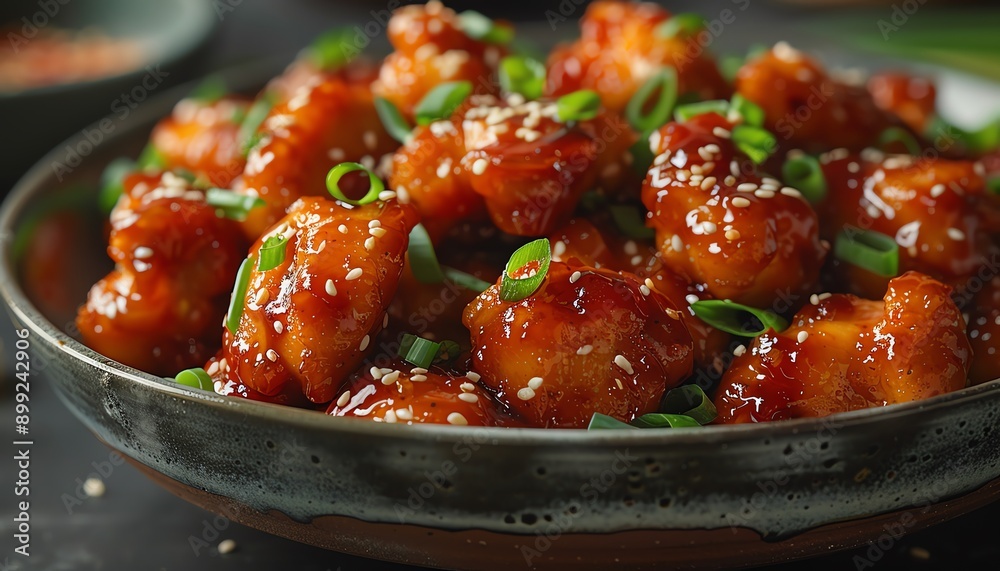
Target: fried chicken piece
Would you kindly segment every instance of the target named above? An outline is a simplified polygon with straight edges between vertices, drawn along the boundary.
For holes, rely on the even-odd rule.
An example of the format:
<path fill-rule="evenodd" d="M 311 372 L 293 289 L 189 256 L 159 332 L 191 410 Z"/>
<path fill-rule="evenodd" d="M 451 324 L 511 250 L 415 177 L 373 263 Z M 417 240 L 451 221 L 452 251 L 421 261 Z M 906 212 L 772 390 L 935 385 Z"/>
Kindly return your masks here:
<path fill-rule="evenodd" d="M 932 80 L 928 78 L 903 72 L 883 72 L 872 75 L 867 82 L 867 88 L 877 106 L 881 109 L 894 115 L 916 133 L 925 133 L 936 110 L 936 88 Z"/>
<path fill-rule="evenodd" d="M 228 189 L 232 181 L 245 169 L 245 158 L 240 137 L 240 124 L 249 106 L 244 99 L 225 97 L 214 101 L 206 101 L 187 97 L 176 104 L 171 115 L 161 120 L 151 134 L 150 142 L 163 159 L 167 170 L 184 169 L 213 186 Z"/>
<path fill-rule="evenodd" d="M 757 338 L 747 350 L 737 357 L 724 376 L 715 399 L 721 423 L 758 422 L 820 416 L 923 399 L 966 387 L 972 353 L 962 317 L 950 296 L 950 288 L 920 273 L 909 272 L 890 281 L 883 301 L 871 301 L 844 294 L 835 294 L 804 307 L 795 317 L 790 328 L 780 333 L 770 331 Z"/>

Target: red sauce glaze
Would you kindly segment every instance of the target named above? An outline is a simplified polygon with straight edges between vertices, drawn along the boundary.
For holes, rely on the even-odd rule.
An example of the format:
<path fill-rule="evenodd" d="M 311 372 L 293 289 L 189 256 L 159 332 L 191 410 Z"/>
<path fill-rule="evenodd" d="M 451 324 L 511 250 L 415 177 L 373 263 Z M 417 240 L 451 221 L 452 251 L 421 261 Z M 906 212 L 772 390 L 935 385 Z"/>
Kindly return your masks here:
<path fill-rule="evenodd" d="M 877 106 L 883 110 L 896 116 L 915 132 L 924 134 L 936 110 L 936 87 L 931 79 L 902 72 L 883 72 L 871 76 L 868 81 L 867 88 Z"/>
<path fill-rule="evenodd" d="M 360 371 L 352 376 L 345 391 L 328 407 L 327 414 L 387 423 L 425 423 L 482 426 L 494 426 L 498 424 L 499 412 L 489 393 L 466 377 L 453 375 L 434 366 L 430 371 L 398 359 L 388 367 Z"/>
<path fill-rule="evenodd" d="M 1000 253 L 996 235 L 1000 232 L 1000 198 L 986 192 L 981 167 L 972 161 L 932 160 L 867 152 L 861 157 L 836 152 L 822 156 L 821 160 L 828 187 L 827 199 L 818 208 L 824 237 L 831 240 L 847 225 L 873 230 L 894 238 L 900 248 L 900 271 L 917 270 L 954 287 L 960 287 L 979 272 L 986 262 Z M 865 297 L 875 297 L 885 290 L 888 279 L 848 264 L 840 264 L 839 270 L 843 283 L 837 285 Z"/>
<path fill-rule="evenodd" d="M 283 101 L 279 90 L 278 103 L 273 107 L 257 133 L 261 140 L 249 151 L 245 169 L 233 187 L 237 192 L 261 197 L 268 205 L 251 211 L 242 227 L 249 239 L 255 239 L 284 216 L 287 208 L 301 196 L 327 196 L 326 175 L 332 167 L 343 162 L 359 162 L 373 168 L 382 155 L 392 152 L 398 145 L 385 131 L 375 110 L 370 89 L 373 69 L 360 63 L 332 72 L 324 72 L 311 68 L 304 62 L 292 67 L 289 72 L 294 77 L 279 85 L 292 93 Z"/>
<path fill-rule="evenodd" d="M 593 89 L 599 93 L 605 106 L 616 111 L 622 111 L 635 92 L 661 67 L 673 67 L 678 73 L 678 94 L 697 94 L 698 100 L 728 98 L 732 91 L 718 70 L 714 60 L 698 42 L 698 37 L 661 37 L 656 29 L 671 17 L 670 13 L 653 3 L 598 2 L 591 3 L 580 22 L 581 36 L 577 41 L 557 47 L 549 56 L 546 92 L 551 95 L 562 95 L 581 89 Z"/>
<path fill-rule="evenodd" d="M 436 211 L 445 214 L 444 224 L 431 223 L 439 231 L 478 211 L 479 200 L 473 194 L 482 197 L 492 222 L 505 233 L 524 236 L 543 236 L 568 220 L 583 192 L 608 176 L 621 176 L 634 136 L 620 117 L 603 111 L 591 120 L 567 123 L 557 120 L 555 103 L 547 100 L 525 102 L 518 95 L 504 101 L 488 96 L 473 96 L 451 121 L 441 121 L 417 132 L 414 140 L 397 153 L 393 163 L 400 173 L 392 178 L 401 195 L 410 197 L 429 221 Z M 406 173 L 415 173 L 420 183 L 405 180 Z M 447 180 L 435 181 L 443 173 Z"/>
<path fill-rule="evenodd" d="M 215 209 L 205 203 L 203 193 L 190 188 L 185 180 L 167 173 L 162 175 L 132 174 L 124 180 L 125 193 L 111 214 L 112 225 L 108 254 L 116 264 L 115 270 L 92 286 L 85 305 L 80 308 L 76 322 L 85 343 L 103 354 L 128 365 L 156 374 L 172 376 L 181 370 L 202 364 L 218 347 L 218 325 L 222 319 L 236 271 L 243 257 L 246 246 L 236 223 L 218 216 Z"/>
<path fill-rule="evenodd" d="M 627 238 L 608 230 L 603 231 L 585 218 L 575 218 L 549 237 L 553 250 L 552 260 L 573 264 L 633 273 L 647 287 L 657 291 L 668 299 L 672 307 L 677 308 L 693 340 L 695 368 L 700 368 L 715 364 L 715 360 L 726 350 L 730 335 L 710 326 L 694 315 L 687 297 L 692 295 L 700 299 L 711 299 L 711 297 L 668 269 L 662 262 L 654 242 Z"/>
<path fill-rule="evenodd" d="M 395 11 L 389 22 L 388 39 L 396 50 L 383 61 L 378 80 L 373 87 L 376 95 L 389 100 L 408 118 L 412 120 L 415 108 L 427 93 L 442 83 L 463 80 L 471 81 L 475 93 L 497 94 L 498 84 L 494 77 L 497 64 L 507 53 L 504 47 L 476 40 L 466 35 L 455 12 L 435 0 L 426 4 L 405 6 Z"/>
<path fill-rule="evenodd" d="M 151 133 L 151 143 L 163 158 L 167 169 L 184 169 L 207 181 L 212 186 L 228 188 L 234 178 L 243 172 L 245 165 L 242 143 L 239 138 L 240 122 L 248 107 L 247 101 L 234 98 L 224 98 L 210 102 L 190 98 L 180 101 L 175 107 L 172 114 L 159 122 Z"/>
<path fill-rule="evenodd" d="M 863 86 L 839 82 L 831 76 L 813 59 L 783 43 L 779 43 L 771 50 L 745 64 L 739 71 L 736 83 L 736 91 L 763 109 L 766 115 L 764 126 L 777 136 L 780 147 L 785 150 L 800 149 L 810 153 L 816 153 L 843 147 L 853 151 L 876 145 L 881 132 L 897 122 L 877 106 Z"/>
<path fill-rule="evenodd" d="M 723 378 L 715 399 L 721 423 L 759 422 L 819 416 L 922 399 L 965 388 L 970 365 L 971 351 L 961 314 L 950 298 L 950 288 L 922 274 L 910 272 L 891 280 L 883 302 L 863 300 L 850 295 L 835 294 L 814 305 L 806 305 L 795 317 L 790 328 L 781 333 L 769 332 L 757 338 L 744 354 L 737 357 Z"/>
<path fill-rule="evenodd" d="M 499 284 L 492 286 L 467 307 L 463 321 L 472 334 L 473 366 L 485 386 L 495 393 L 497 399 L 532 427 L 585 428 L 595 411 L 626 421 L 656 409 L 663 394 L 691 374 L 693 359 L 692 339 L 678 313 L 666 298 L 654 291 L 645 296 L 640 290 L 641 281 L 630 275 L 553 261 L 539 289 L 532 295 L 515 303 L 501 300 Z"/>
<path fill-rule="evenodd" d="M 650 212 L 647 225 L 655 229 L 662 260 L 668 268 L 713 296 L 767 309 L 779 296 L 802 299 L 816 284 L 829 245 L 820 241 L 817 215 L 797 190 L 782 186 L 779 181 L 762 176 L 749 161 L 738 156 L 729 135 L 734 125 L 714 112 L 695 117 L 685 123 L 669 123 L 653 134 L 651 140 L 656 158 L 644 182 L 642 194 L 643 202 Z"/>
<path fill-rule="evenodd" d="M 417 220 L 414 210 L 393 200 L 356 207 L 322 198 L 303 198 L 292 205 L 287 216 L 251 247 L 250 255 L 259 260 L 259 250 L 269 234 L 289 237 L 282 264 L 263 272 L 254 261 L 239 327 L 233 335 L 226 332 L 222 355 L 227 369 L 250 388 L 267 396 L 278 395 L 291 382 L 312 402 L 321 403 L 333 400 L 341 384 L 375 346 L 374 340 L 383 327 L 386 310 L 397 288 L 411 229 Z"/>

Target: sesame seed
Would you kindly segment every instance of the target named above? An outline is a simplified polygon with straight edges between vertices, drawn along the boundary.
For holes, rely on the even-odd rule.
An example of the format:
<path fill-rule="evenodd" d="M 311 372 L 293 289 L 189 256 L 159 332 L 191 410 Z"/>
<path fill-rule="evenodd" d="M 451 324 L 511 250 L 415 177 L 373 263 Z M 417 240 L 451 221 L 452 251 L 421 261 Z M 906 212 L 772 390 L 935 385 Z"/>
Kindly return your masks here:
<path fill-rule="evenodd" d="M 384 416 L 384 421 L 387 423 L 393 423 L 397 422 L 397 417 L 394 410 L 387 410 Z"/>
<path fill-rule="evenodd" d="M 713 128 L 712 133 L 716 136 L 725 139 L 729 139 L 731 135 L 730 131 L 718 126 Z"/>
<path fill-rule="evenodd" d="M 473 174 L 478 175 L 482 175 L 485 171 L 488 165 L 487 161 L 481 158 L 473 162 L 472 169 Z"/>
<path fill-rule="evenodd" d="M 268 301 L 269 297 L 269 290 L 262 288 L 258 290 L 254 300 L 255 304 L 259 306 L 264 304 Z"/>
<path fill-rule="evenodd" d="M 473 404 L 478 402 L 478 396 L 474 394 L 468 392 L 464 392 L 460 394 L 459 393 L 458 398 L 462 401 Z"/>
<path fill-rule="evenodd" d="M 570 284 L 574 283 L 582 277 L 582 273 L 579 271 L 574 271 L 571 275 L 569 279 Z"/>
<path fill-rule="evenodd" d="M 710 176 L 702 180 L 700 187 L 703 190 L 708 190 L 712 188 L 716 185 L 717 181 L 716 177 Z"/>
<path fill-rule="evenodd" d="M 721 153 L 721 149 L 720 148 L 717 144 L 712 143 L 710 144 L 704 146 L 704 147 L 708 152 L 713 154 L 717 154 Z"/>
<path fill-rule="evenodd" d="M 614 359 L 614 363 L 621 368 L 627 373 L 631 375 L 634 374 L 634 370 L 631 364 L 624 356 L 619 354 Z"/>
<path fill-rule="evenodd" d="M 780 189 L 780 193 L 784 195 L 797 198 L 802 196 L 801 192 L 794 188 L 785 186 Z"/>
<path fill-rule="evenodd" d="M 426 375 L 420 374 L 414 374 L 416 375 L 411 375 L 410 380 L 413 382 L 422 382 L 426 381 L 428 377 Z"/>
<path fill-rule="evenodd" d="M 697 151 L 701 158 L 707 161 L 712 159 L 713 157 L 712 153 L 705 147 L 700 147 Z"/>
<path fill-rule="evenodd" d="M 400 375 L 400 371 L 396 370 L 384 375 L 381 379 L 382 384 L 387 386 L 396 383 L 398 380 Z"/>
<path fill-rule="evenodd" d="M 394 199 L 397 195 L 395 191 L 389 190 L 384 190 L 378 193 L 378 199 L 382 201 L 386 201 Z"/>
<path fill-rule="evenodd" d="M 394 410 L 398 419 L 405 421 L 409 421 L 413 419 L 413 415 L 412 411 L 408 408 L 402 408 Z"/>
<path fill-rule="evenodd" d="M 759 189 L 754 192 L 754 194 L 756 197 L 764 199 L 773 198 L 775 195 L 774 191 L 762 189 Z"/>
<path fill-rule="evenodd" d="M 332 279 L 328 279 L 325 284 L 325 290 L 328 295 L 333 296 L 337 296 L 337 289 L 333 280 Z"/>
<path fill-rule="evenodd" d="M 822 301 L 831 297 L 832 297 L 832 293 L 826 292 L 818 295 L 818 299 Z"/>
<path fill-rule="evenodd" d="M 381 227 L 381 223 L 379 219 L 374 219 L 368 222 L 368 228 L 374 228 Z"/>
<path fill-rule="evenodd" d="M 106 491 L 106 487 L 102 479 L 91 477 L 84 482 L 83 489 L 85 493 L 88 497 L 100 497 L 104 495 Z"/>
<path fill-rule="evenodd" d="M 800 331 L 797 335 L 797 340 L 800 344 L 804 342 L 808 339 L 809 335 L 807 331 Z"/>
<path fill-rule="evenodd" d="M 276 321 L 273 323 L 273 327 L 276 333 L 279 334 L 283 333 L 284 329 L 284 324 L 280 321 Z"/>
<path fill-rule="evenodd" d="M 675 251 L 679 252 L 683 249 L 684 245 L 682 240 L 679 235 L 674 235 L 671 239 L 671 248 Z"/>
<path fill-rule="evenodd" d="M 742 192 L 753 192 L 758 189 L 758 185 L 754 183 L 742 183 L 737 186 L 737 191 Z"/>
<path fill-rule="evenodd" d="M 581 347 L 577 350 L 577 355 L 587 355 L 591 353 L 593 349 L 593 345 L 588 344 Z"/>
<path fill-rule="evenodd" d="M 736 197 L 731 200 L 732 206 L 740 208 L 745 208 L 750 206 L 751 204 L 749 200 L 745 198 L 741 197 Z"/>
<path fill-rule="evenodd" d="M 370 368 L 369 372 L 375 380 L 378 380 L 382 378 L 383 374 L 384 374 L 380 368 L 374 366 Z"/>
<path fill-rule="evenodd" d="M 133 257 L 137 259 L 147 259 L 153 256 L 154 252 L 150 247 L 141 246 L 134 249 L 133 253 Z"/>
<path fill-rule="evenodd" d="M 965 234 L 960 230 L 956 228 L 952 227 L 947 229 L 947 234 L 951 239 L 956 241 L 960 241 L 965 239 Z"/>
<path fill-rule="evenodd" d="M 623 390 L 624 388 L 624 386 L 621 380 L 617 378 L 615 378 L 615 381 L 617 386 L 619 390 Z"/>
<path fill-rule="evenodd" d="M 706 221 L 701 224 L 704 234 L 714 234 L 717 230 L 717 226 L 714 222 Z"/>
<path fill-rule="evenodd" d="M 517 397 L 521 400 L 526 401 L 530 400 L 534 398 L 535 394 L 534 390 L 529 387 L 519 389 L 517 393 Z"/>
<path fill-rule="evenodd" d="M 452 412 L 447 416 L 447 420 L 450 424 L 455 425 L 468 425 L 467 419 L 460 413 L 456 412 Z"/>
<path fill-rule="evenodd" d="M 941 196 L 946 190 L 945 184 L 936 184 L 930 189 L 930 193 L 932 197 L 936 198 Z"/>
<path fill-rule="evenodd" d="M 341 223 L 338 227 L 338 231 L 342 233 L 342 234 L 346 234 L 348 233 L 348 229 L 346 225 L 342 224 Z"/>
<path fill-rule="evenodd" d="M 814 294 L 812 294 L 809 299 L 810 299 L 810 303 L 815 306 L 816 305 L 818 305 L 820 301 L 818 295 Z"/>
<path fill-rule="evenodd" d="M 349 271 L 345 277 L 346 281 L 352 281 L 357 279 L 361 277 L 363 273 L 363 268 L 354 268 Z"/>
<path fill-rule="evenodd" d="M 736 184 L 736 179 L 735 177 L 731 175 L 727 175 L 724 179 L 724 184 L 731 187 L 732 186 Z"/>
<path fill-rule="evenodd" d="M 364 351 L 369 345 L 370 341 L 370 337 L 369 335 L 365 335 L 360 344 L 359 350 Z"/>
<path fill-rule="evenodd" d="M 467 382 L 465 382 L 460 385 L 460 389 L 464 392 L 471 392 L 475 389 L 475 385 L 471 383 Z"/>
<path fill-rule="evenodd" d="M 733 352 L 734 356 L 739 357 L 745 354 L 746 348 L 746 346 L 741 344 L 735 348 Z"/>
<path fill-rule="evenodd" d="M 419 367 L 415 367 L 411 369 L 411 373 L 414 374 L 425 374 L 429 371 L 425 368 Z"/>
<path fill-rule="evenodd" d="M 380 237 L 384 236 L 387 232 L 387 230 L 383 228 L 379 227 L 369 228 L 369 234 L 374 237 Z"/>
<path fill-rule="evenodd" d="M 544 379 L 541 377 L 533 377 L 528 381 L 527 386 L 532 390 L 536 390 L 540 388 L 543 383 Z"/>
<path fill-rule="evenodd" d="M 273 362 L 277 362 L 279 356 L 277 352 L 273 349 L 269 349 L 266 351 L 266 355 L 267 359 Z"/>
<path fill-rule="evenodd" d="M 725 232 L 725 236 L 727 240 L 732 241 L 739 240 L 741 236 L 740 232 L 734 229 L 730 229 Z"/>
<path fill-rule="evenodd" d="M 206 372 L 209 376 L 213 376 L 219 372 L 220 368 L 218 362 L 214 361 L 208 366 Z"/>
<path fill-rule="evenodd" d="M 632 266 L 637 266 L 641 264 L 643 260 L 643 258 L 641 255 L 637 255 L 632 257 L 630 261 Z"/>
<path fill-rule="evenodd" d="M 689 305 L 695 303 L 699 301 L 699 297 L 697 295 L 693 294 L 687 294 L 685 298 L 685 299 Z"/>
<path fill-rule="evenodd" d="M 717 244 L 719 243 L 711 243 L 708 249 L 709 253 L 714 254 L 718 254 L 722 252 L 721 247 Z"/>
<path fill-rule="evenodd" d="M 231 553 L 235 551 L 237 547 L 237 545 L 235 541 L 231 539 L 227 539 L 220 542 L 217 548 L 219 554 L 224 555 Z"/>
<path fill-rule="evenodd" d="M 640 291 L 643 296 L 647 296 L 650 295 L 651 291 L 649 287 L 644 284 L 639 286 Z"/>
<path fill-rule="evenodd" d="M 337 406 L 341 408 L 345 406 L 349 403 L 351 396 L 350 390 L 346 390 L 345 392 L 341 394 L 337 401 Z"/>
<path fill-rule="evenodd" d="M 385 328 L 388 326 L 389 320 L 389 316 L 387 312 L 383 317 L 382 327 Z"/>
<path fill-rule="evenodd" d="M 374 237 L 370 237 L 365 240 L 364 245 L 365 249 L 369 251 L 373 249 L 375 245 L 375 239 Z"/>

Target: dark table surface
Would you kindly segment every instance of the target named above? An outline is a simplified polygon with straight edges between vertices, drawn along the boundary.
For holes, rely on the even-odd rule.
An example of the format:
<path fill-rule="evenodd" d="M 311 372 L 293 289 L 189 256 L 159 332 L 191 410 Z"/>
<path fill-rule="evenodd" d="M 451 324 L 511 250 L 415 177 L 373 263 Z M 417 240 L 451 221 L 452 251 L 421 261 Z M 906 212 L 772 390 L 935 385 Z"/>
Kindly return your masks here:
<path fill-rule="evenodd" d="M 312 548 L 235 524 L 224 526 L 210 548 L 200 547 L 191 539 L 202 537 L 207 526 L 212 529 L 214 516 L 175 497 L 149 481 L 130 465 L 116 465 L 115 458 L 71 415 L 44 381 L 44 375 L 36 375 L 32 387 L 32 449 L 31 514 L 32 538 L 30 559 L 13 553 L 15 499 L 11 464 L 5 462 L 0 507 L 0 571 L 30 570 L 232 570 L 250 571 L 280 568 L 290 570 L 412 569 Z M 221 7 L 218 33 L 199 66 L 177 71 L 180 78 L 241 61 L 284 53 L 293 53 L 314 35 L 331 25 L 367 22 L 373 18 L 371 11 L 385 9 L 382 3 L 258 0 L 253 2 L 215 1 Z M 994 563 L 1000 555 L 994 532 L 1000 506 L 985 507 L 952 522 L 904 538 L 876 562 L 867 557 L 867 547 L 802 562 L 783 565 L 781 569 L 913 568 L 932 569 L 976 568 Z M 807 12 L 780 10 L 757 1 L 727 31 L 720 45 L 745 46 L 749 37 L 762 40 L 790 37 L 804 45 L 816 41 L 799 25 L 818 16 Z M 13 424 L 12 378 L 13 332 L 3 318 L 1 356 L 4 374 L 0 384 L 0 418 L 4 427 Z M 560 11 L 558 0 L 508 4 L 511 18 L 543 20 L 546 10 Z M 78 487 L 90 476 L 101 477 L 106 486 L 105 496 L 78 500 Z M 230 538 L 238 545 L 234 552 L 221 556 L 213 545 Z M 21 165 L 4 165 L 3 177 L 14 178 Z M 571 16 L 558 32 L 571 33 L 577 13 Z M 670 7 L 679 11 L 695 2 L 674 2 Z M 56 140 L 70 133 L 55 133 Z"/>

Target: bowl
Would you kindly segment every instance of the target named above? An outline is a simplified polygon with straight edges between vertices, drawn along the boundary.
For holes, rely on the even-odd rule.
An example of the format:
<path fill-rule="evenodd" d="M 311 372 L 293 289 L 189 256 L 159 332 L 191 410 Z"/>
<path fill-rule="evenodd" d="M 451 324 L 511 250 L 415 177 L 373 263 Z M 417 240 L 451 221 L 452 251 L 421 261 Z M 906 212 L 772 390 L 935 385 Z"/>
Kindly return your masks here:
<path fill-rule="evenodd" d="M 103 165 L 119 155 L 138 152 L 154 122 L 188 91 L 189 87 L 160 95 L 93 152 L 84 165 L 58 180 L 48 165 L 60 151 L 54 151 L 27 174 L 4 203 L 0 217 L 0 291 L 17 326 L 26 329 L 34 360 L 68 407 L 90 431 L 171 492 L 224 517 L 287 538 L 351 554 L 409 564 L 462 569 L 635 568 L 698 566 L 743 566 L 789 560 L 868 543 L 884 554 L 903 535 L 984 505 L 1000 496 L 1000 441 L 994 433 L 1000 413 L 1000 380 L 926 400 L 814 419 L 748 425 L 654 431 L 588 431 L 379 424 L 200 392 L 122 365 L 93 352 L 73 337 L 72 319 L 90 284 L 111 267 L 102 247 L 102 221 L 96 210 L 96 181 Z M 34 269 L 30 255 L 58 255 L 67 262 L 34 289 L 25 286 Z M 229 84 L 253 91 L 275 72 L 274 68 L 230 73 Z"/>

